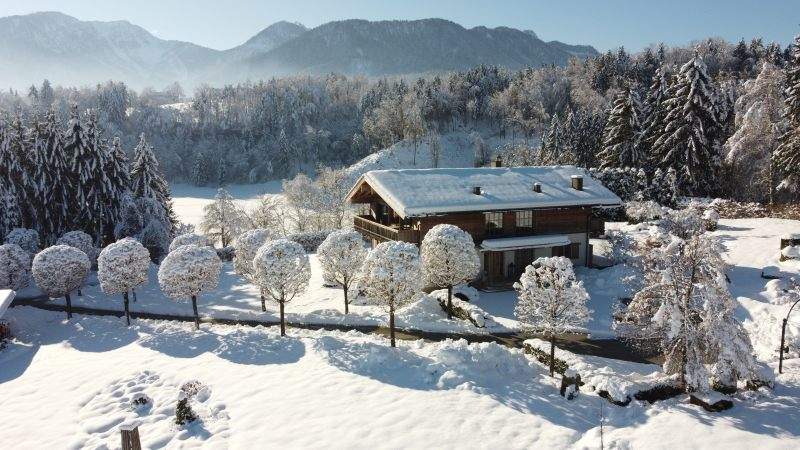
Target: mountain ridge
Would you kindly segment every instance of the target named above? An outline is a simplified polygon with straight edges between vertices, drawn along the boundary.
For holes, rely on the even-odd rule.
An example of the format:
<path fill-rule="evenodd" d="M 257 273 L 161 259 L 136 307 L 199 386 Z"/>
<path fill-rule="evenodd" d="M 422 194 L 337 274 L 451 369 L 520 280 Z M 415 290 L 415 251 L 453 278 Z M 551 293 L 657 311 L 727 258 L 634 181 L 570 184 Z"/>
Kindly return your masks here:
<path fill-rule="evenodd" d="M 0 17 L 0 57 L 11 70 L 0 71 L 0 87 L 24 87 L 47 78 L 57 85 L 89 85 L 111 79 L 123 81 L 135 88 L 150 86 L 162 87 L 176 81 L 189 88 L 203 83 L 220 84 L 302 73 L 316 75 L 334 72 L 350 75 L 387 76 L 458 70 L 481 64 L 497 64 L 513 69 L 546 64 L 564 65 L 571 56 L 584 57 L 598 54 L 591 46 L 541 41 L 534 32 L 505 27 L 488 28 L 483 26 L 467 28 L 446 19 L 393 20 L 373 21 L 354 19 L 329 22 L 310 29 L 301 24 L 281 21 L 269 25 L 241 44 L 226 50 L 216 50 L 185 41 L 161 39 L 139 26 L 125 20 L 105 21 L 83 21 L 58 11 Z"/>

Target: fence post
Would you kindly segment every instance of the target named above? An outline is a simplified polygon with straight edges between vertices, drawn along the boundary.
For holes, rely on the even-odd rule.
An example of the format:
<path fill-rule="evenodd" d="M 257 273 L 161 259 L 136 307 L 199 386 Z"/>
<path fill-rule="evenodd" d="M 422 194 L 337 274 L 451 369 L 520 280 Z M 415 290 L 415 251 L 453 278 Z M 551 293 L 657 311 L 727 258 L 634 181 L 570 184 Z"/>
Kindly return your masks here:
<path fill-rule="evenodd" d="M 126 426 L 124 425 L 120 427 L 121 432 L 122 448 L 124 450 L 141 450 L 140 436 L 139 435 L 138 426 Z"/>

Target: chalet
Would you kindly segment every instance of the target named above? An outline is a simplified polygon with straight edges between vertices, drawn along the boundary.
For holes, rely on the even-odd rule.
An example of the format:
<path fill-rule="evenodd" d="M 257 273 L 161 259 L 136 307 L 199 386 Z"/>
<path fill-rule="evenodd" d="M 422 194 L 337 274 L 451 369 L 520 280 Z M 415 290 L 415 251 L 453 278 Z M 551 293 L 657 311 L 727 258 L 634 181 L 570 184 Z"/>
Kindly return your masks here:
<path fill-rule="evenodd" d="M 437 224 L 447 223 L 455 225 L 470 233 L 482 255 L 483 272 L 476 284 L 487 287 L 508 287 L 534 259 L 544 256 L 567 256 L 577 265 L 591 264 L 592 254 L 589 238 L 603 233 L 605 223 L 592 212 L 598 208 L 619 206 L 622 200 L 583 170 L 573 166 L 554 166 L 550 167 L 501 167 L 383 170 L 370 171 L 361 176 L 348 194 L 348 202 L 362 206 L 354 221 L 354 228 L 375 244 L 389 240 L 397 240 L 420 244 L 427 231 Z"/>

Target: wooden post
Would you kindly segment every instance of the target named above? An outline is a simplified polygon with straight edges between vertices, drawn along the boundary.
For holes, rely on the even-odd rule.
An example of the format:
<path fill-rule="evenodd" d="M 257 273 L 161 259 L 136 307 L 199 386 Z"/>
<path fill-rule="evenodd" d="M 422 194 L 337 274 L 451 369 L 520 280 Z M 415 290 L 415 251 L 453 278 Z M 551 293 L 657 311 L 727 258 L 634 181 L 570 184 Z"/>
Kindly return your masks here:
<path fill-rule="evenodd" d="M 121 433 L 122 450 L 141 450 L 140 436 L 139 435 L 138 426 L 134 427 L 120 427 Z"/>

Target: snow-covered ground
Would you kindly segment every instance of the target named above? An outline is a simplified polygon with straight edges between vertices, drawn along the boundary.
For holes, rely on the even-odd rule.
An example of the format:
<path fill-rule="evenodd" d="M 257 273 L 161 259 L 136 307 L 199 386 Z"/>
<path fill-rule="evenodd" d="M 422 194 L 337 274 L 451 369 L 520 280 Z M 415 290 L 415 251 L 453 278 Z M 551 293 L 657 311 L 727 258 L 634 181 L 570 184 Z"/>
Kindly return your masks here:
<path fill-rule="evenodd" d="M 202 220 L 204 207 L 212 202 L 219 189 L 214 187 L 200 187 L 183 184 L 171 184 L 170 186 L 173 202 L 173 207 L 180 221 L 184 223 L 197 226 Z M 257 203 L 259 198 L 266 194 L 278 194 L 282 191 L 281 180 L 263 183 L 242 185 L 229 185 L 224 187 L 236 201 L 239 207 L 250 211 Z"/>
<path fill-rule="evenodd" d="M 616 407 L 599 398 L 587 385 L 574 401 L 559 396 L 557 382 L 547 376 L 547 369 L 517 350 L 490 343 L 401 341 L 397 350 L 389 347 L 386 338 L 358 333 L 293 330 L 283 339 L 274 328 L 244 328 L 206 324 L 197 332 L 187 323 L 139 320 L 129 329 L 120 318 L 79 316 L 68 322 L 59 314 L 18 306 L 6 314 L 17 337 L 0 354 L 0 438 L 7 448 L 24 449 L 57 448 L 119 448 L 119 425 L 138 424 L 144 448 L 466 448 L 599 448 L 601 411 L 604 423 L 604 442 L 607 448 L 740 448 L 785 449 L 800 446 L 800 364 L 793 364 L 774 389 L 737 395 L 735 408 L 724 413 L 707 413 L 682 397 L 651 405 L 635 401 L 627 407 Z M 558 353 L 596 383 L 609 370 L 621 377 L 642 380 L 659 369 L 655 366 Z M 173 423 L 181 386 L 195 380 L 203 385 L 190 404 L 201 420 L 183 428 Z M 151 400 L 147 405 L 131 404 L 141 393 Z"/>

